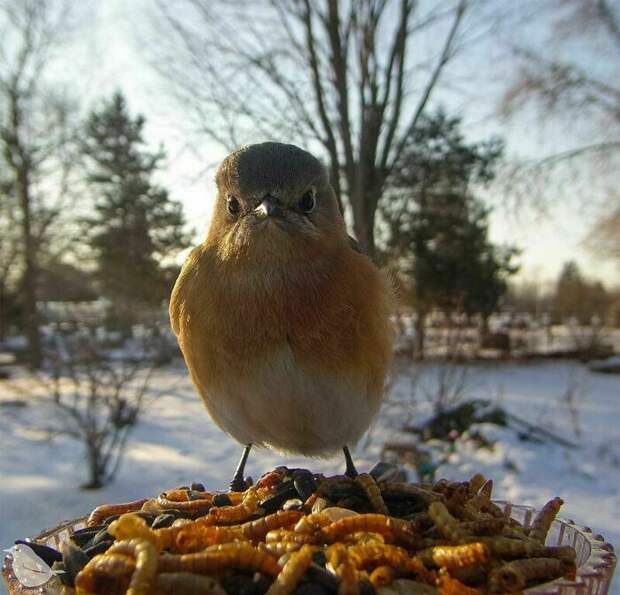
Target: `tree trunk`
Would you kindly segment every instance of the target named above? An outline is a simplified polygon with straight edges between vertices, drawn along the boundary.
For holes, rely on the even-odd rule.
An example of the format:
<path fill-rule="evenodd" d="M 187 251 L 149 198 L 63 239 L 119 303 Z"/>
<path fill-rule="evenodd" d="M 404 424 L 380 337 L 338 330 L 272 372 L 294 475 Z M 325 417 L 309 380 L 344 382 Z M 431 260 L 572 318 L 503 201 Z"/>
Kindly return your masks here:
<path fill-rule="evenodd" d="M 361 250 L 365 254 L 372 260 L 374 260 L 376 255 L 375 249 L 374 232 L 374 222 L 370 222 L 365 215 L 362 214 L 357 217 L 357 220 L 354 215 L 354 231 Z"/>
<path fill-rule="evenodd" d="M 427 313 L 424 308 L 418 308 L 416 312 L 417 316 L 415 330 L 415 351 L 414 355 L 416 359 L 424 360 L 425 354 L 425 326 Z"/>
<path fill-rule="evenodd" d="M 360 248 L 371 260 L 375 260 L 376 255 L 375 236 L 374 228 L 376 211 L 376 207 L 378 200 L 376 193 L 370 192 L 365 192 L 362 188 L 357 196 L 351 194 L 349 198 L 352 209 L 354 232 L 358 241 Z"/>
<path fill-rule="evenodd" d="M 29 362 L 32 368 L 37 369 L 41 368 L 42 357 L 40 331 L 39 327 L 40 323 L 37 307 L 37 269 L 35 240 L 32 233 L 31 224 L 31 208 L 30 183 L 27 163 L 22 163 L 17 176 L 20 207 L 22 214 L 22 238 L 24 249 L 24 272 L 22 286 L 22 298 L 24 322 L 29 348 Z"/>
<path fill-rule="evenodd" d="M 6 287 L 4 281 L 0 280 L 0 343 L 4 342 L 6 337 L 7 329 L 7 310 Z"/>
<path fill-rule="evenodd" d="M 485 344 L 487 339 L 489 335 L 489 319 L 490 315 L 486 313 L 481 313 L 480 317 L 479 338 L 478 345 L 479 350 Z"/>
<path fill-rule="evenodd" d="M 89 479 L 88 483 L 82 485 L 82 489 L 98 489 L 103 487 L 103 472 L 101 458 L 101 454 L 96 445 L 88 444 L 87 447 L 87 458 L 89 475 Z"/>

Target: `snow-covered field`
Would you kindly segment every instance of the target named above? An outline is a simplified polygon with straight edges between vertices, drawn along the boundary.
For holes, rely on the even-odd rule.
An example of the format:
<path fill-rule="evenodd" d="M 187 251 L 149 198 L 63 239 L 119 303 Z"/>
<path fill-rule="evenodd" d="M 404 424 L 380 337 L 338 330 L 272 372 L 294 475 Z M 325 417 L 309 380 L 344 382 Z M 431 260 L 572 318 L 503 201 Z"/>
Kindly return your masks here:
<path fill-rule="evenodd" d="M 157 494 L 166 488 L 198 481 L 213 489 L 225 489 L 242 449 L 212 424 L 196 394 L 181 364 L 158 370 L 151 391 L 152 399 L 132 434 L 122 467 L 115 482 L 99 491 L 82 491 L 76 487 L 87 478 L 79 444 L 64 437 L 49 438 L 39 430 L 50 420 L 50 406 L 32 397 L 19 407 L 14 400 L 25 400 L 0 380 L 0 548 L 9 547 L 16 538 L 32 535 L 63 520 L 88 514 L 97 504 L 130 500 Z M 578 447 L 570 450 L 552 442 L 521 441 L 513 430 L 483 427 L 485 435 L 497 441 L 492 449 L 475 449 L 471 442 L 459 441 L 445 464 L 438 469 L 437 476 L 465 480 L 478 470 L 495 481 L 495 497 L 539 506 L 557 494 L 566 502 L 561 514 L 604 535 L 614 546 L 620 543 L 620 375 L 594 374 L 578 363 L 549 361 L 543 363 L 515 364 L 499 363 L 471 366 L 465 377 L 464 391 L 468 397 L 490 399 L 535 424 L 578 443 Z M 354 453 L 358 468 L 368 470 L 376 461 L 383 442 L 404 436 L 387 429 L 411 410 L 412 384 L 408 371 L 392 383 L 392 400 L 400 403 L 379 419 L 369 439 L 362 441 Z M 330 461 L 290 458 L 266 451 L 251 453 L 247 473 L 255 478 L 272 467 L 283 464 L 310 467 L 315 471 L 342 472 L 344 464 L 340 457 Z M 414 419 L 419 422 L 430 409 L 421 387 L 432 392 L 440 376 L 438 365 L 417 366 Z M 611 593 L 620 593 L 620 580 L 616 579 Z M 28 378 L 20 380 L 28 388 Z"/>

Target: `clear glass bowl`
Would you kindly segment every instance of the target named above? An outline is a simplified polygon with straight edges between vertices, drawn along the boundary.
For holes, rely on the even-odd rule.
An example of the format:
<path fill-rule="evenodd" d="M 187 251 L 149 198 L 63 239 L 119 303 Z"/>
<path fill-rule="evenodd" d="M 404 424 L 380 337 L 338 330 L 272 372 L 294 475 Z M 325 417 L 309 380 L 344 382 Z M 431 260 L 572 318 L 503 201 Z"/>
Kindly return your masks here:
<path fill-rule="evenodd" d="M 539 595 L 604 595 L 608 593 L 616 564 L 616 559 L 613 546 L 605 541 L 602 535 L 593 533 L 589 527 L 578 527 L 574 521 L 557 518 L 551 525 L 546 542 L 547 546 L 568 545 L 575 547 L 577 571 L 575 580 L 571 581 L 561 578 L 528 589 L 524 592 Z M 515 505 L 502 501 L 495 501 L 499 506 L 503 508 L 505 513 L 519 522 L 525 527 L 529 527 L 537 512 L 535 508 L 522 505 Z"/>
<path fill-rule="evenodd" d="M 593 534 L 590 528 L 577 526 L 573 521 L 558 518 L 552 524 L 545 544 L 552 546 L 559 545 L 569 545 L 574 547 L 576 552 L 577 575 L 574 581 L 559 579 L 533 587 L 525 591 L 529 594 L 544 595 L 603 595 L 608 594 L 616 563 L 613 545 L 605 542 L 603 536 Z M 41 588 L 24 588 L 15 578 L 11 569 L 11 556 L 6 556 L 2 571 L 9 594 L 28 594 L 55 595 L 67 592 L 58 579 L 53 579 Z M 86 522 L 86 517 L 64 523 L 51 530 L 43 532 L 31 540 L 59 549 L 63 542 L 67 541 L 72 530 L 84 527 Z M 529 526 L 537 512 L 533 507 L 512 504 L 502 501 L 495 501 L 506 513 L 525 526 Z"/>

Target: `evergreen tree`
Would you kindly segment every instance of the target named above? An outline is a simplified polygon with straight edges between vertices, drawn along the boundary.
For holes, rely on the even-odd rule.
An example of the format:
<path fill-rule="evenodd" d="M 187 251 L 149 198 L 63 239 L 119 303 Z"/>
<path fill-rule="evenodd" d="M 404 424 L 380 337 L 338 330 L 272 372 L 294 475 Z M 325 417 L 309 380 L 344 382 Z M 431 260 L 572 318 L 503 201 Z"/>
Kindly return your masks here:
<path fill-rule="evenodd" d="M 153 175 L 158 169 L 164 156 L 163 149 L 152 153 L 146 148 L 143 135 L 144 117 L 139 115 L 132 119 L 123 96 L 118 92 L 100 108 L 92 112 L 86 121 L 83 148 L 87 161 L 87 182 L 95 194 L 94 217 L 87 219 L 89 242 L 95 253 L 97 277 L 101 294 L 111 300 L 117 320 L 125 331 L 139 318 L 139 314 L 157 307 L 169 294 L 174 278 L 172 257 L 189 245 L 189 238 L 184 229 L 184 219 L 181 204 L 169 197 L 168 191 L 152 181 Z"/>
<path fill-rule="evenodd" d="M 594 318 L 603 319 L 611 306 L 613 299 L 600 282 L 585 278 L 576 262 L 568 261 L 564 265 L 559 275 L 554 293 L 552 307 L 556 323 L 565 323 L 574 317 L 579 324 L 587 325 L 591 324 Z"/>
<path fill-rule="evenodd" d="M 438 307 L 449 313 L 457 311 L 469 314 L 480 313 L 484 320 L 496 309 L 500 299 L 507 289 L 507 276 L 517 270 L 511 263 L 516 250 L 493 245 L 488 239 L 488 209 L 474 194 L 474 186 L 485 184 L 492 180 L 503 151 L 503 144 L 498 140 L 468 144 L 460 132 L 461 118 L 448 117 L 442 110 L 421 119 L 402 156 L 398 173 L 390 190 L 390 195 L 381 212 L 387 256 L 413 291 L 418 318 L 417 333 L 417 352 L 423 355 L 425 316 L 431 308 Z"/>

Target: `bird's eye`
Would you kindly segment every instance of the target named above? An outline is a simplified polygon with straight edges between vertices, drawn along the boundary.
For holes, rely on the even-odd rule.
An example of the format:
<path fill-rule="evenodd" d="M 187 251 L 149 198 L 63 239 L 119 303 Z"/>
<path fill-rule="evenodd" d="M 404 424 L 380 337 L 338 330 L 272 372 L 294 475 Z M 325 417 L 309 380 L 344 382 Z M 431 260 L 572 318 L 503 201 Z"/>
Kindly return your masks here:
<path fill-rule="evenodd" d="M 238 215 L 240 211 L 240 205 L 238 200 L 233 196 L 229 196 L 227 199 L 227 209 L 230 214 L 234 216 Z"/>
<path fill-rule="evenodd" d="M 309 213 L 313 211 L 316 205 L 316 199 L 312 191 L 307 191 L 302 197 L 299 204 L 301 210 L 305 213 Z"/>

